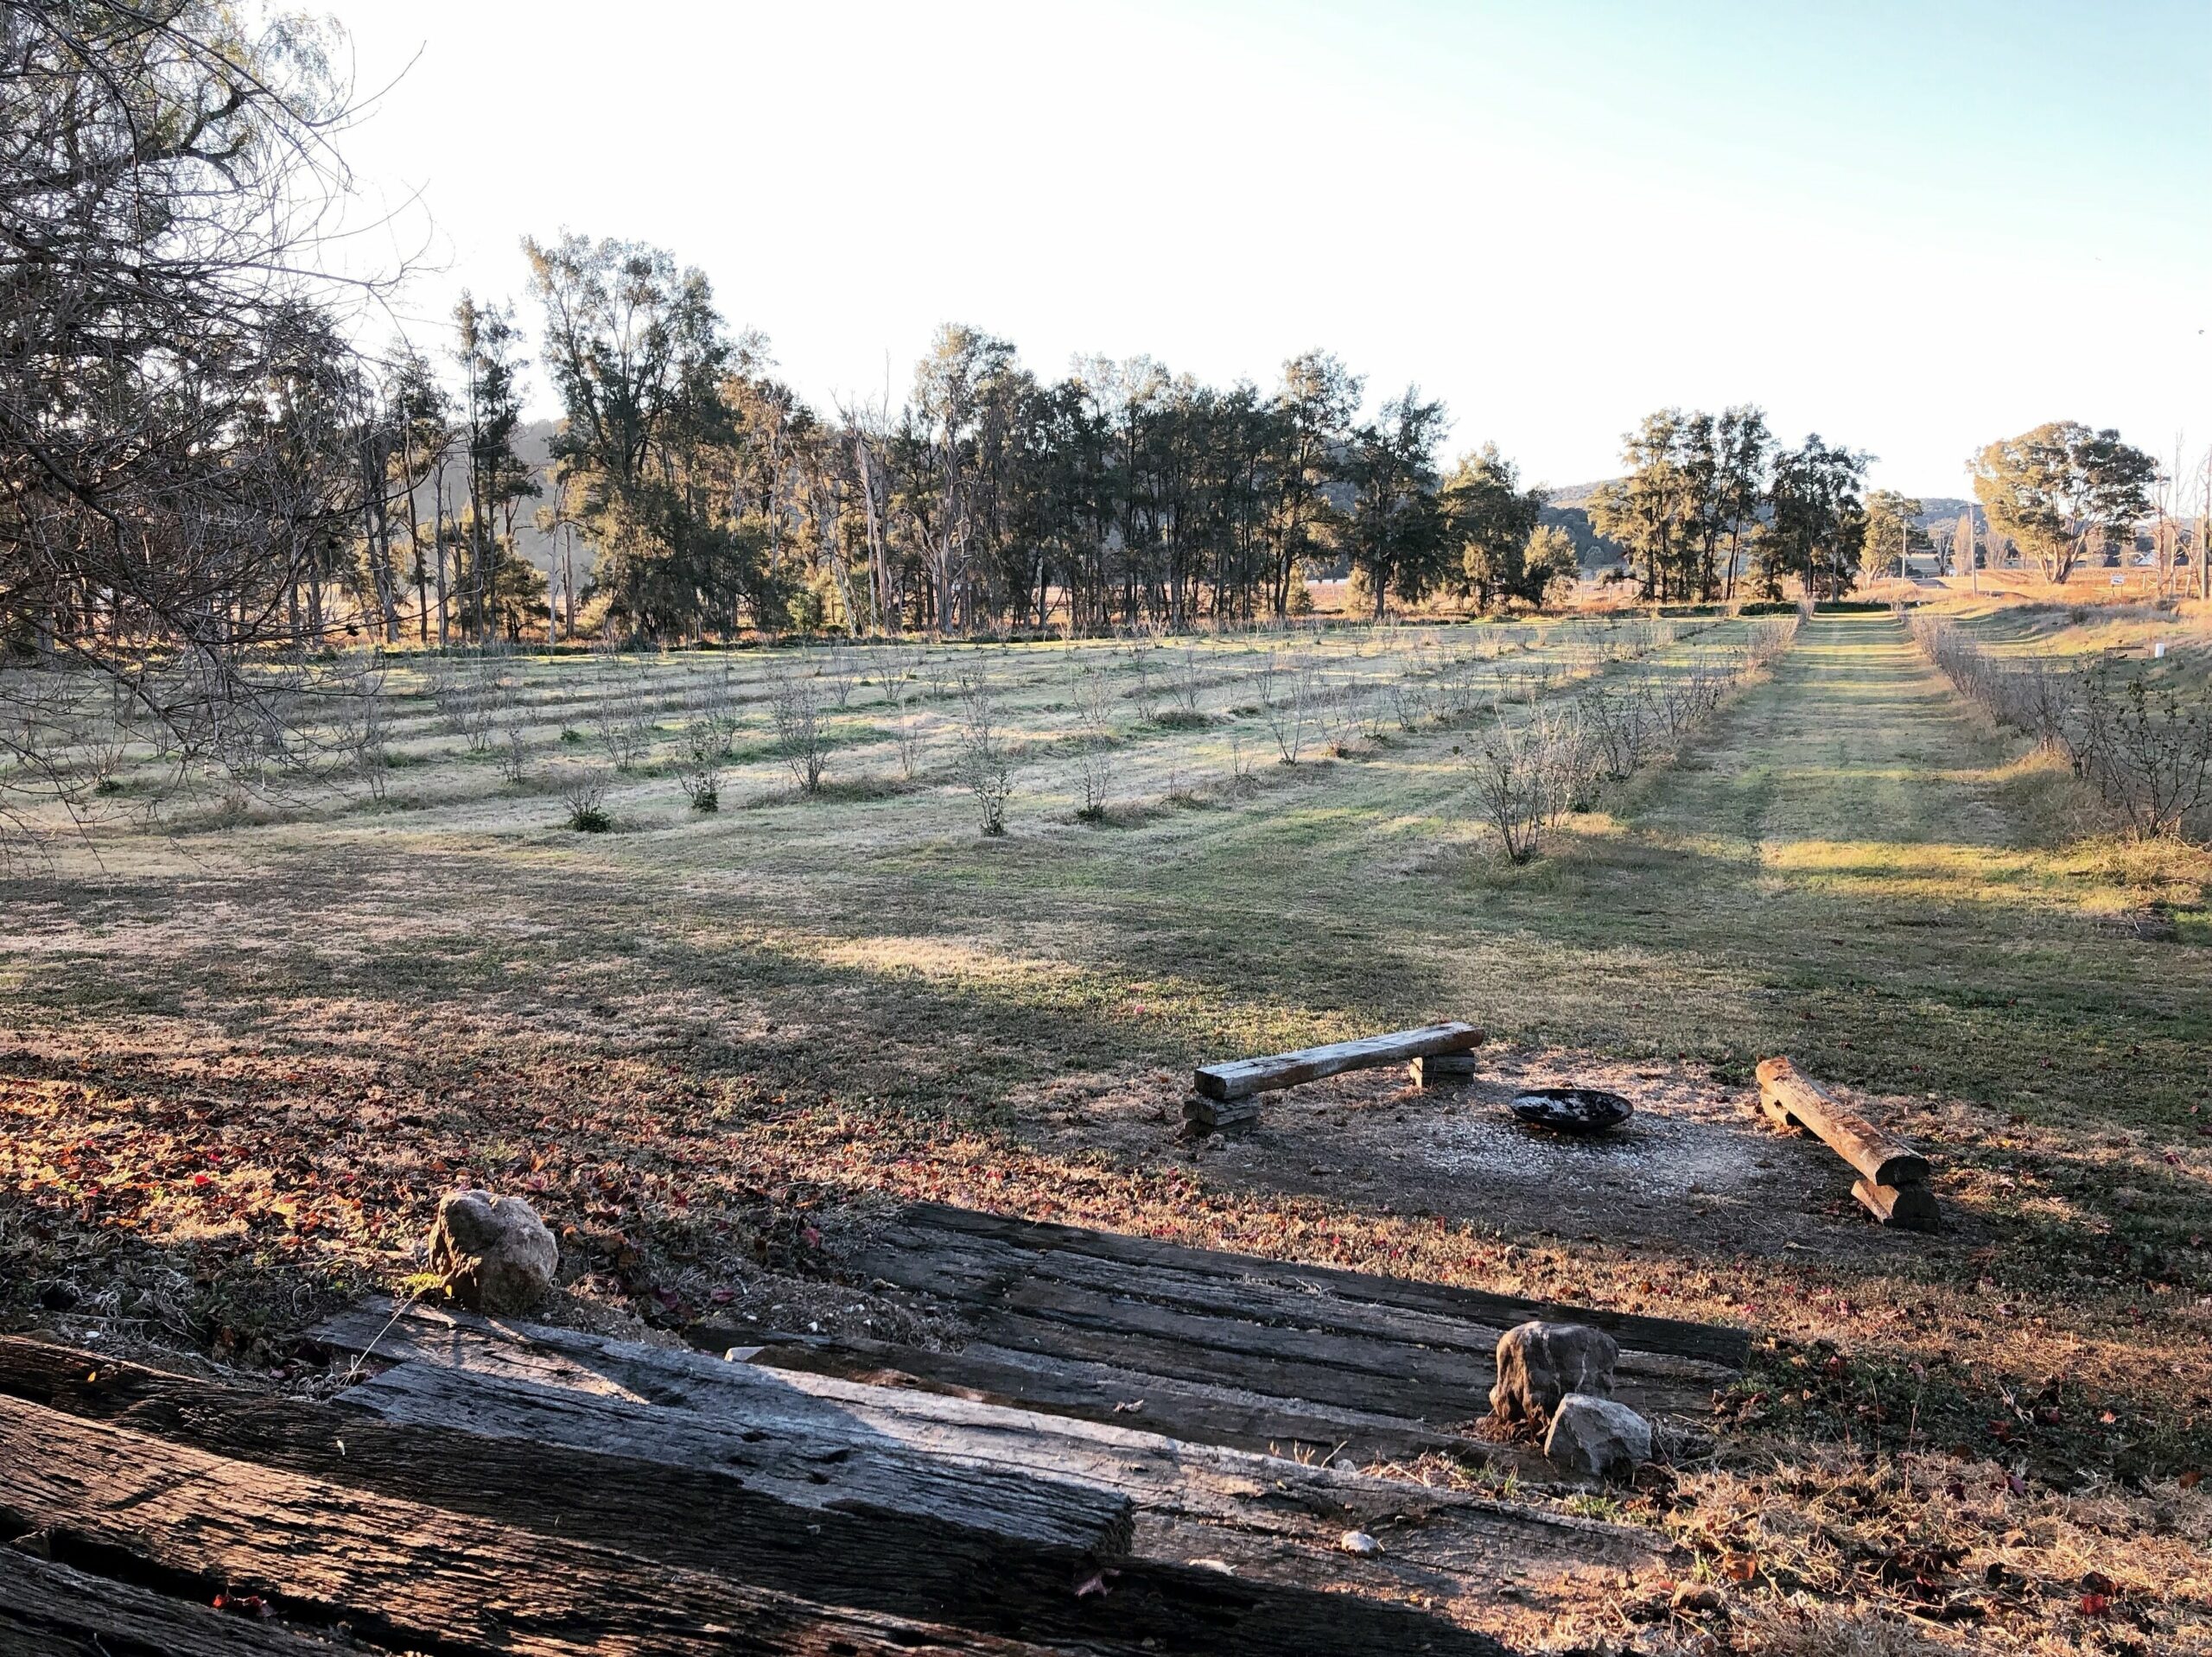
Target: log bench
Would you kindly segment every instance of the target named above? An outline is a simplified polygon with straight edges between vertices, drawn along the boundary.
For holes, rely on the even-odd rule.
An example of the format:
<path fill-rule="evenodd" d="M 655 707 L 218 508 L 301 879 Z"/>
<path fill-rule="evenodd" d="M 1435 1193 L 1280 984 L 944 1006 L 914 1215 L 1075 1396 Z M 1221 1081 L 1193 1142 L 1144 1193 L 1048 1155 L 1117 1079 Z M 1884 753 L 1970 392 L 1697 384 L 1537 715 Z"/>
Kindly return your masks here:
<path fill-rule="evenodd" d="M 1353 1040 L 1199 1067 L 1193 1072 L 1193 1096 L 1185 1103 L 1185 1120 L 1207 1130 L 1255 1119 L 1260 1112 L 1259 1095 L 1351 1070 L 1384 1066 L 1469 1052 L 1485 1039 L 1482 1030 L 1464 1023 L 1447 1021 Z"/>
<path fill-rule="evenodd" d="M 1940 1219 L 1930 1183 L 1932 1170 L 1927 1159 L 1910 1145 L 1841 1103 L 1796 1069 L 1789 1057 L 1778 1056 L 1760 1061 L 1757 1068 L 1762 1112 L 1779 1128 L 1805 1131 L 1821 1140 L 1859 1173 L 1852 1193 L 1885 1226 L 1932 1231 Z"/>

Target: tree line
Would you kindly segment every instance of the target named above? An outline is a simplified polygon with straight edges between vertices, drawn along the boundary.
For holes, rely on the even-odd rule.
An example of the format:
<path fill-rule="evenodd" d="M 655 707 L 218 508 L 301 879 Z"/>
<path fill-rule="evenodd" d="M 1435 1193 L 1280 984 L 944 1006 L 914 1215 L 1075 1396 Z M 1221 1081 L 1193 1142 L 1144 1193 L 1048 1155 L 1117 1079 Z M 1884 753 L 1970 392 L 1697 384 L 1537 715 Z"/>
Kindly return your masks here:
<path fill-rule="evenodd" d="M 1074 633 L 1259 621 L 1299 613 L 1311 575 L 1346 573 L 1368 613 L 1440 596 L 1481 608 L 1547 603 L 1577 573 L 1573 543 L 1510 460 L 1487 444 L 1446 463 L 1446 410 L 1411 386 L 1370 406 L 1362 378 L 1324 350 L 1292 357 L 1272 384 L 1209 385 L 1148 358 L 1081 359 L 1057 378 L 1033 371 L 1007 341 L 964 324 L 939 328 L 900 399 L 814 409 L 774 374 L 766 340 L 725 322 L 706 277 L 657 247 L 575 236 L 526 243 L 527 307 L 463 295 L 446 339 L 361 351 L 363 311 L 382 291 L 315 274 L 349 177 L 332 141 L 353 114 L 332 29 L 288 17 L 249 23 L 215 0 L 118 0 L 96 6 L 0 0 L 0 642 L 20 657 L 75 656 L 115 672 L 149 713 L 233 733 L 257 705 L 236 670 L 256 652 L 363 638 L 389 644 L 593 635 L 669 641 L 757 628 L 938 634 L 1055 627 Z M 1782 447 L 1758 407 L 1651 414 L 1625 439 L 1624 472 L 1589 504 L 1643 597 L 1662 600 L 1846 591 L 1911 503 L 1863 490 L 1867 454 L 1814 436 Z M 2059 422 L 1982 452 L 1976 484 L 1991 526 L 2058 579 L 2123 536 L 2172 476 L 2110 432 Z M 518 453 L 532 372 L 563 410 L 545 469 Z M 533 528 L 557 549 L 550 575 L 521 545 Z"/>
<path fill-rule="evenodd" d="M 765 339 L 724 324 L 705 276 L 645 244 L 571 236 L 525 244 L 531 297 L 543 321 L 537 363 L 563 408 L 537 527 L 579 536 L 592 553 L 585 591 L 557 564 L 548 584 L 516 549 L 516 513 L 539 486 L 515 454 L 522 359 L 513 308 L 462 301 L 454 393 L 442 390 L 420 355 L 400 350 L 365 409 L 381 429 L 363 441 L 383 469 L 382 500 L 366 502 L 353 587 L 390 641 L 404 632 L 389 595 L 412 588 L 416 636 L 513 637 L 533 620 L 662 641 L 785 628 L 947 634 L 1057 626 L 1075 633 L 1281 619 L 1306 610 L 1309 572 L 1348 569 L 1370 611 L 1444 593 L 1481 605 L 1538 604 L 1575 573 L 1572 543 L 1539 519 L 1545 499 L 1492 445 L 1441 467 L 1446 409 L 1411 388 L 1362 418 L 1363 379 L 1326 351 L 1288 359 L 1275 387 L 1208 385 L 1147 358 L 1081 359 L 1058 380 L 1039 377 L 1005 340 L 964 324 L 938 329 L 902 402 L 815 410 L 772 373 Z"/>

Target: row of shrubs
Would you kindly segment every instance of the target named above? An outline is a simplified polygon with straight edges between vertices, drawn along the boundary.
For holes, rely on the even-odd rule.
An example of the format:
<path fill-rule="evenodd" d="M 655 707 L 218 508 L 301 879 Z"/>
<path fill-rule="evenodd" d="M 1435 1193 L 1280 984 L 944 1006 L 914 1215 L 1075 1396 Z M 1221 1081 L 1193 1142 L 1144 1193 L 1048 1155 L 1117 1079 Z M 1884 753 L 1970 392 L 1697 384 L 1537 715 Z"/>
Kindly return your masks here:
<path fill-rule="evenodd" d="M 1600 675 L 1568 694 L 1536 701 L 1520 723 L 1509 722 L 1500 712 L 1494 733 L 1472 753 L 1477 810 L 1499 835 L 1506 859 L 1516 864 L 1530 860 L 1561 815 L 1593 809 L 1603 791 L 1654 761 L 1673 755 L 1692 729 L 1715 711 L 1732 691 L 1777 659 L 1793 641 L 1799 623 L 1795 614 L 1760 621 L 1742 649 L 1699 661 L 1678 674 L 1641 671 L 1627 676 Z"/>
<path fill-rule="evenodd" d="M 2152 677 L 2142 666 L 2109 651 L 2072 663 L 2042 656 L 2008 657 L 1991 651 L 1954 619 L 1922 614 L 1910 620 L 1912 634 L 1925 654 L 1962 694 L 2004 726 L 2027 734 L 2040 748 L 2063 757 L 2075 774 L 2088 782 L 2128 832 L 2142 839 L 2180 835 L 2203 840 L 2205 808 L 2212 803 L 2212 693 L 2202 684 L 2187 688 Z"/>

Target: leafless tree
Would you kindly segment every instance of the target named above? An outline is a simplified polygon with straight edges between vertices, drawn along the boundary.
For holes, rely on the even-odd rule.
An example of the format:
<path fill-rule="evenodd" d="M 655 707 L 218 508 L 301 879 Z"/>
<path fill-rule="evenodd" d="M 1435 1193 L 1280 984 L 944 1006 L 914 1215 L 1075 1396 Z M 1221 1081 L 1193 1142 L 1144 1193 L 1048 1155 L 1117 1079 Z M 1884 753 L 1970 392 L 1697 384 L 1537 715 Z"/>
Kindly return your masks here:
<path fill-rule="evenodd" d="M 1007 740 L 994 688 L 985 668 L 978 663 L 963 670 L 959 677 L 960 718 L 958 729 L 960 778 L 977 801 L 982 835 L 993 838 L 1005 834 L 1005 809 L 1012 791 L 1014 757 Z"/>
<path fill-rule="evenodd" d="M 1496 718 L 1494 731 L 1471 756 L 1474 797 L 1483 818 L 1497 831 L 1505 856 L 1512 864 L 1526 863 L 1537 854 L 1542 840 L 1569 802 L 1576 776 L 1575 736 L 1566 716 L 1557 709 L 1540 703 L 1519 721 L 1509 721 L 1502 712 Z"/>
<path fill-rule="evenodd" d="M 1103 818 L 1116 774 L 1116 735 L 1112 717 L 1115 700 L 1104 679 L 1095 671 L 1086 671 L 1076 684 L 1076 705 L 1079 723 L 1079 764 L 1084 802 L 1077 815 L 1088 822 Z"/>
<path fill-rule="evenodd" d="M 2212 695 L 2200 685 L 2187 692 L 2170 683 L 2152 683 L 2143 670 L 2129 670 L 2107 657 L 2082 673 L 2077 746 L 2082 770 L 2135 837 L 2155 838 L 2178 834 L 2184 822 L 2212 797 Z"/>
<path fill-rule="evenodd" d="M 629 655 L 609 644 L 599 650 L 598 692 L 592 705 L 592 724 L 602 750 L 617 771 L 630 772 L 650 754 L 653 738 L 652 695 L 643 666 Z"/>
<path fill-rule="evenodd" d="M 1265 716 L 1283 765 L 1298 764 L 1313 717 L 1318 671 L 1310 651 L 1294 649 L 1285 656 L 1270 648 L 1265 654 L 1255 678 Z"/>
<path fill-rule="evenodd" d="M 1170 693 L 1177 708 L 1188 719 L 1196 720 L 1199 714 L 1199 698 L 1203 686 L 1202 671 L 1204 658 L 1200 651 L 1186 648 L 1178 653 L 1174 672 L 1170 685 Z"/>
<path fill-rule="evenodd" d="M 1133 694 L 1141 718 L 1147 722 L 1154 721 L 1158 714 L 1161 693 L 1160 684 L 1155 676 L 1154 655 L 1157 646 L 1141 641 L 1131 646 L 1128 652 L 1136 682 Z"/>
<path fill-rule="evenodd" d="M 331 142 L 350 117 L 331 30 L 286 16 L 257 16 L 209 0 L 0 0 L 0 635 L 42 673 L 83 672 L 111 678 L 143 722 L 165 727 L 183 763 L 261 768 L 293 762 L 315 746 L 332 699 L 358 688 L 308 655 L 340 621 L 323 603 L 334 554 L 362 520 L 366 384 L 339 310 L 367 292 L 317 274 L 322 244 L 340 232 L 349 180 Z M 14 785 L 52 784 L 41 751 L 11 748 L 5 755 Z"/>
<path fill-rule="evenodd" d="M 823 656 L 817 672 L 836 706 L 842 709 L 848 706 L 851 694 L 861 675 L 861 660 L 856 652 L 845 645 L 832 646 Z"/>
<path fill-rule="evenodd" d="M 827 760 L 826 734 L 817 679 L 800 668 L 786 669 L 776 680 L 772 692 L 771 710 L 779 750 L 803 793 L 810 797 L 820 793 Z"/>

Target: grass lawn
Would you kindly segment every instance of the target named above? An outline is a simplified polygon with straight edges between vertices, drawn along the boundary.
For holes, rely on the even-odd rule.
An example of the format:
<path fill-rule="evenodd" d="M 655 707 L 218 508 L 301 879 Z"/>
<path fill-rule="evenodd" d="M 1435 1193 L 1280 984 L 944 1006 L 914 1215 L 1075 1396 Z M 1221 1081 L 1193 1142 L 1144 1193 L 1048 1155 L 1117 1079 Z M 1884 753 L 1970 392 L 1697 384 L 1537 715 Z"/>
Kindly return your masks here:
<path fill-rule="evenodd" d="M 824 1290 L 842 1247 L 891 1197 L 928 1196 L 1248 1249 L 1750 1325 L 1755 1369 L 1715 1410 L 1721 1454 L 1623 1509 L 1690 1536 L 1732 1584 L 1745 1650 L 1911 1648 L 1778 1643 L 1822 1620 L 1925 1614 L 1994 1563 L 2015 1586 L 1983 1635 L 2207 1649 L 2204 1467 L 2212 1435 L 2212 946 L 2202 854 L 2102 836 L 2064 774 L 1985 725 L 1885 615 L 1821 617 L 1681 748 L 1567 823 L 1533 864 L 1503 864 L 1474 813 L 1466 752 L 1533 687 L 1599 672 L 1669 671 L 1740 644 L 1747 623 L 1562 623 L 1331 633 L 1313 648 L 1317 682 L 1351 689 L 1281 765 L 1262 641 L 1205 640 L 1136 662 L 1123 645 L 944 648 L 890 668 L 878 653 L 827 711 L 831 794 L 800 798 L 775 752 L 766 708 L 782 655 L 516 662 L 509 696 L 531 762 L 517 781 L 442 720 L 423 662 L 396 668 L 388 784 L 270 802 L 207 799 L 101 825 L 6 882 L 0 949 L 0 1320 L 198 1348 L 232 1365 L 283 1369 L 287 1335 L 340 1298 L 409 1279 L 437 1196 L 462 1180 L 525 1190 L 563 1234 L 575 1316 L 658 1324 L 793 1306 L 880 1329 L 900 1314 L 861 1292 Z M 1255 1133 L 1194 1146 L 1174 1132 L 1187 1065 L 1439 1018 L 1484 1024 L 1498 1074 L 1611 1077 L 1679 1131 L 1682 1158 L 1623 1164 L 1571 1197 L 1478 1135 L 1475 1102 L 1370 1076 L 1288 1095 Z M 1933 1239 L 1883 1235 L 1851 1204 L 1840 1162 L 1758 1122 L 1750 1067 L 1774 1051 L 1860 1095 L 1932 1153 L 1949 1228 Z M 1024 752 L 1005 840 L 984 840 L 953 770 L 957 670 L 988 671 Z M 594 761 L 594 713 L 613 695 L 650 708 L 652 754 L 611 786 L 612 834 L 561 828 L 559 773 Z M 1077 683 L 1104 675 L 1116 709 L 1116 793 L 1103 822 L 1077 820 Z M 720 812 L 690 813 L 673 778 L 678 730 L 706 708 L 734 722 Z M 2082 1589 L 2075 1555 L 2118 1533 L 2113 1595 Z"/>

